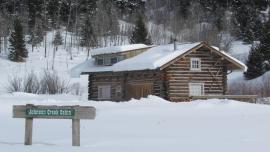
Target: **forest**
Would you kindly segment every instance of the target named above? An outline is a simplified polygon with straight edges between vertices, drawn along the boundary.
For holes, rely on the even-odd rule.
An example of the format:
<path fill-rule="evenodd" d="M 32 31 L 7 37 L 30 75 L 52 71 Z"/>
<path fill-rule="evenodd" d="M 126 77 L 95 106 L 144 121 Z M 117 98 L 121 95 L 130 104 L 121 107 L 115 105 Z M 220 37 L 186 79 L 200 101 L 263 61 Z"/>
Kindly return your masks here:
<path fill-rule="evenodd" d="M 0 50 L 1 54 L 7 55 L 10 60 L 22 62 L 27 58 L 27 52 L 32 51 L 39 45 L 45 45 L 44 55 L 46 58 L 47 33 L 51 31 L 55 32 L 53 44 L 56 51 L 59 45 L 63 45 L 67 52 L 72 47 L 85 47 L 88 52 L 93 48 L 118 45 L 122 45 L 132 43 L 140 43 L 157 45 L 170 43 L 175 40 L 179 42 L 187 42 L 205 41 L 210 44 L 216 46 L 225 51 L 230 51 L 231 43 L 236 40 L 240 40 L 252 46 L 247 62 L 248 69 L 244 76 L 248 79 L 252 79 L 257 77 L 270 70 L 269 59 L 270 61 L 270 41 L 269 1 L 267 0 L 193 0 L 0 0 Z M 32 50 L 25 49 L 26 44 L 32 46 Z M 67 40 L 67 35 L 71 35 L 70 40 Z M 65 37 L 59 34 L 64 33 Z M 19 53 L 15 51 L 20 49 Z"/>

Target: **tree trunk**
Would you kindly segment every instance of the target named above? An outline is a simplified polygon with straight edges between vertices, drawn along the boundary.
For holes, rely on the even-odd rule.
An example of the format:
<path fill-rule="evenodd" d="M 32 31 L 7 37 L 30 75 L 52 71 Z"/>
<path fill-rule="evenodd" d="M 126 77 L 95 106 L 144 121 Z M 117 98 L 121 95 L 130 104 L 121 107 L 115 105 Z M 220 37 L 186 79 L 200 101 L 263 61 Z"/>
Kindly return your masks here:
<path fill-rule="evenodd" d="M 8 51 L 7 52 L 8 48 L 7 45 L 8 47 L 8 37 L 6 36 L 4 36 L 4 51 L 6 55 Z"/>
<path fill-rule="evenodd" d="M 46 51 L 47 47 L 46 49 L 47 45 L 47 33 L 45 33 L 44 44 L 44 52 L 45 50 L 44 54 L 45 52 L 44 56 L 46 59 L 47 55 L 47 49 Z"/>
<path fill-rule="evenodd" d="M 52 70 L 54 70 L 55 57 L 57 49 L 58 49 L 58 46 L 55 46 L 54 49 L 53 53 L 53 57 Z"/>

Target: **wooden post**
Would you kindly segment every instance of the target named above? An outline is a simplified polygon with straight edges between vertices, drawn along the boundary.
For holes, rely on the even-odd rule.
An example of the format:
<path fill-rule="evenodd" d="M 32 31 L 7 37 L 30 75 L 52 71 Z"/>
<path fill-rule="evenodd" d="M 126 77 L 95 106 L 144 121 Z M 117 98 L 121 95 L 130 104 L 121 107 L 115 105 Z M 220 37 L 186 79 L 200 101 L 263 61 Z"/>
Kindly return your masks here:
<path fill-rule="evenodd" d="M 27 145 L 32 145 L 32 135 L 33 129 L 32 131 L 33 127 L 33 118 L 26 118 L 25 121 L 25 139 L 24 144 Z"/>
<path fill-rule="evenodd" d="M 72 119 L 72 146 L 80 146 L 80 119 Z"/>

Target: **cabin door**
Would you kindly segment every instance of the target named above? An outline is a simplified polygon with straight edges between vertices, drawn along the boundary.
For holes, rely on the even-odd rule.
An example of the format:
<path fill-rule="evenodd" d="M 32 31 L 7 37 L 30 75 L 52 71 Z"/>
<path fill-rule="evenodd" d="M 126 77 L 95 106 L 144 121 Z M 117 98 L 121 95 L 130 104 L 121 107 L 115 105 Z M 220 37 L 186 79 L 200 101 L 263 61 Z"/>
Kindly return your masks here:
<path fill-rule="evenodd" d="M 151 94 L 153 94 L 153 84 L 151 83 L 140 83 L 136 84 L 128 84 L 127 91 L 127 95 L 128 99 L 134 98 L 136 99 L 140 99 L 142 97 L 146 97 Z"/>

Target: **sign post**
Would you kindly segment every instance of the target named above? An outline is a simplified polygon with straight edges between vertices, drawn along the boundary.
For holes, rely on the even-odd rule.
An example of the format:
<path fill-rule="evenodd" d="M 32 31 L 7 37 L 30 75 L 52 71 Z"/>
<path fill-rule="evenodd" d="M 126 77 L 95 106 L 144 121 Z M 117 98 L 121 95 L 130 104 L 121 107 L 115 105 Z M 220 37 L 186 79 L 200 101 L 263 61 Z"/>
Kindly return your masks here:
<path fill-rule="evenodd" d="M 33 122 L 34 117 L 35 118 L 42 119 L 72 119 L 72 145 L 75 146 L 80 146 L 80 119 L 94 119 L 96 115 L 96 110 L 94 107 L 88 106 L 57 106 L 53 105 L 49 106 L 41 105 L 36 105 L 28 104 L 26 105 L 14 105 L 13 108 L 13 118 L 25 118 L 25 137 L 24 144 L 27 145 L 32 145 Z"/>

